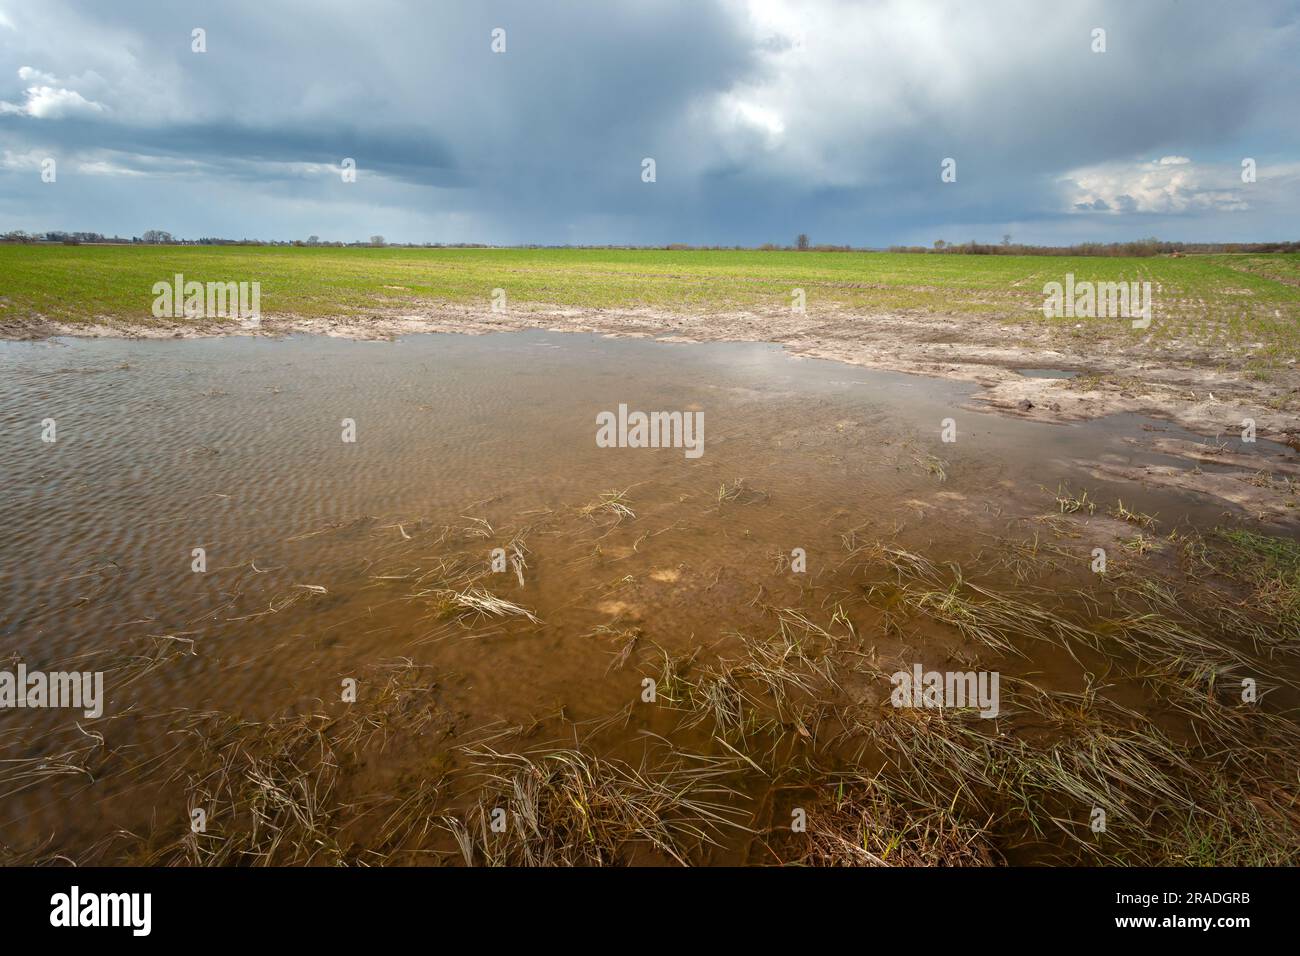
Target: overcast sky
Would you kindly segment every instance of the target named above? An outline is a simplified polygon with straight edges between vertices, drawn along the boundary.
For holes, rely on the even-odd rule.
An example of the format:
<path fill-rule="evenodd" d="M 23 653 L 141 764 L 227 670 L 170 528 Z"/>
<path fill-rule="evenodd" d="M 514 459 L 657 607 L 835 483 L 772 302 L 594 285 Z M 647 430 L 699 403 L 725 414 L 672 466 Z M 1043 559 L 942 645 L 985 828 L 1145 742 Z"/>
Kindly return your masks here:
<path fill-rule="evenodd" d="M 1119 0 L 1115 2 L 1007 0 L 840 2 L 761 0 L 527 0 L 501 3 L 464 0 L 0 0 L 0 231 L 64 229 L 135 235 L 154 227 L 185 237 L 358 240 L 377 233 L 398 242 L 785 244 L 804 231 L 816 242 L 875 246 L 968 241 L 1069 242 L 1139 238 L 1250 241 L 1300 238 L 1300 0 Z M 956 182 L 941 182 L 943 159 L 956 160 Z M 1242 159 L 1257 162 L 1257 181 L 1242 182 Z M 206 53 L 192 52 L 194 28 L 206 30 Z M 41 181 L 44 159 L 56 160 L 56 182 Z M 356 161 L 356 182 L 343 182 L 340 162 Z M 642 182 L 646 157 L 654 158 L 656 182 Z M 491 49 L 496 28 L 505 30 L 505 52 Z M 1105 29 L 1105 53 L 1094 52 L 1096 28 Z"/>

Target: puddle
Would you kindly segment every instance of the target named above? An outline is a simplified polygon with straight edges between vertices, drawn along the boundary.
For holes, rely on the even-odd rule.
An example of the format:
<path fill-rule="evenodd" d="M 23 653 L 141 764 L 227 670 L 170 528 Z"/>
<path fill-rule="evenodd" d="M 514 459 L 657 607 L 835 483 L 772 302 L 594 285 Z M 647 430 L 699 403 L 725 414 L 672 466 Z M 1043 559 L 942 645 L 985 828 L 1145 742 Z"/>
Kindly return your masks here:
<path fill-rule="evenodd" d="M 1162 529 L 1220 524 L 1223 507 L 1199 497 L 1094 478 L 1080 462 L 1159 466 L 1174 460 L 1131 444 L 1148 420 L 1126 415 L 1066 428 L 969 411 L 972 386 L 788 357 L 780 348 L 750 344 L 689 345 L 532 332 L 486 336 L 426 335 L 384 345 L 325 338 L 148 341 L 103 340 L 0 345 L 0 476 L 8 515 L 0 552 L 0 655 L 36 668 L 90 662 L 109 671 L 108 735 L 142 767 L 170 753 L 177 739 L 154 714 L 232 714 L 250 722 L 330 710 L 348 678 L 377 694 L 376 667 L 426 667 L 437 689 L 439 737 L 393 742 L 394 753 L 426 766 L 430 750 L 483 728 L 603 722 L 638 705 L 646 674 L 673 655 L 714 654 L 774 625 L 773 609 L 796 608 L 823 619 L 837 608 L 878 655 L 939 662 L 971 655 L 951 629 L 932 626 L 895 634 L 866 605 L 857 548 L 871 540 L 982 571 L 1016 588 L 1015 565 L 990 559 L 989 547 L 1046 514 L 1062 519 L 1057 495 L 1086 489 L 1101 521 L 1112 502 L 1159 518 Z M 161 814 L 181 821 L 197 787 L 193 779 L 141 784 L 141 774 L 100 774 L 89 798 L 76 777 L 12 790 L 2 804 L 0 842 L 17 846 L 54 831 L 73 852 L 116 830 L 146 831 Z M 704 413 L 704 454 L 692 459 L 680 448 L 598 448 L 597 414 L 628 409 Z M 0 711 L 0 741 L 29 756 L 72 726 L 68 711 Z M 1043 646 L 1015 668 L 1044 685 L 1079 691 L 1077 659 L 1064 648 Z M 1066 539 L 1064 582 L 1086 582 L 1093 538 Z M 603 737 L 616 754 L 643 730 L 668 731 L 659 712 Z M 380 761 L 362 774 L 372 787 L 401 789 Z M 686 730 L 684 740 L 710 747 L 712 734 Z M 41 442 L 43 420 L 55 420 L 57 442 Z M 1161 425 L 1164 438 L 1194 437 Z M 957 441 L 940 440 L 951 418 Z M 206 570 L 192 570 L 200 547 Z"/>

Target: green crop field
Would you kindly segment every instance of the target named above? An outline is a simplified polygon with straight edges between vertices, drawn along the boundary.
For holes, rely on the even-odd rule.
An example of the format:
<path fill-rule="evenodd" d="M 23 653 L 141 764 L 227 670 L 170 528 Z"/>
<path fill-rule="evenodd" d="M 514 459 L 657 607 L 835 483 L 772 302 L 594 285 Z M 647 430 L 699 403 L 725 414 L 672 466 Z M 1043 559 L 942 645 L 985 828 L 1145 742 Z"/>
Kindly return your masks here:
<path fill-rule="evenodd" d="M 1152 281 L 1163 335 L 1177 335 L 1192 327 L 1212 329 L 1214 341 L 1257 342 L 1275 358 L 1297 354 L 1300 313 L 1300 254 L 1212 255 L 1177 258 L 1119 258 L 753 251 L 548 249 L 462 249 L 0 245 L 0 321 L 9 326 L 46 319 L 72 323 L 111 320 L 149 323 L 153 284 L 183 273 L 186 280 L 260 282 L 263 313 L 309 316 L 346 315 L 441 303 L 488 303 L 493 288 L 506 289 L 512 307 L 537 304 L 582 308 L 650 308 L 683 313 L 788 309 L 793 288 L 804 288 L 810 315 L 822 308 L 865 313 L 908 311 L 1042 322 L 1043 285 L 1072 273 L 1077 281 Z M 1118 334 L 1123 324 L 1108 324 Z"/>

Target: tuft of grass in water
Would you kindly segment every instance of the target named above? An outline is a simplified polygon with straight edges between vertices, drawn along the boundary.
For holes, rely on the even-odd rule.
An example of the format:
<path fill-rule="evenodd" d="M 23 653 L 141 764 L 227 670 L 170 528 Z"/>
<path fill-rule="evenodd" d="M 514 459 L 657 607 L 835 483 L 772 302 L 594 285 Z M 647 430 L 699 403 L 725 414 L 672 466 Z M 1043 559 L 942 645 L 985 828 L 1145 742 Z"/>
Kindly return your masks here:
<path fill-rule="evenodd" d="M 495 595 L 483 588 L 476 587 L 461 591 L 443 590 L 434 592 L 439 600 L 439 606 L 445 615 L 460 617 L 467 615 L 476 618 L 505 617 L 522 617 L 535 624 L 542 622 L 529 610 L 515 603 Z"/>
<path fill-rule="evenodd" d="M 1139 532 L 1131 538 L 1120 541 L 1121 547 L 1130 553 L 1140 556 L 1160 549 L 1160 542 Z"/>
<path fill-rule="evenodd" d="M 592 636 L 599 636 L 618 643 L 619 647 L 605 672 L 607 676 L 612 671 L 623 669 L 639 647 L 643 635 L 640 627 L 617 627 L 617 620 L 614 624 L 602 624 L 595 627 L 592 632 Z"/>
<path fill-rule="evenodd" d="M 528 551 L 522 534 L 516 534 L 506 546 L 506 550 L 511 568 L 513 569 L 520 587 L 525 587 L 524 570 L 528 567 L 527 560 Z"/>
<path fill-rule="evenodd" d="M 1055 498 L 1060 514 L 1070 514 L 1084 512 L 1091 515 L 1095 513 L 1097 505 L 1095 501 L 1090 500 L 1086 489 L 1081 495 L 1077 496 L 1070 492 L 1068 488 L 1058 488 Z"/>
<path fill-rule="evenodd" d="M 1039 541 L 1039 536 L 1036 531 L 1032 539 L 1026 542 L 1014 541 L 1003 542 L 1001 547 L 994 549 L 991 555 L 986 556 L 981 551 L 981 555 L 988 562 L 988 566 L 1008 570 L 1018 582 L 1024 583 L 1055 567 L 1055 562 L 1044 554 Z"/>
<path fill-rule="evenodd" d="M 685 657 L 673 657 L 664 652 L 659 678 L 660 695 L 672 709 L 683 713 L 682 726 L 692 728 L 708 722 L 713 737 L 728 746 L 776 736 L 788 727 L 797 742 L 811 742 L 828 711 L 828 701 L 839 691 L 823 643 L 835 643 L 831 635 L 792 609 L 777 609 L 778 630 L 762 638 L 737 633 L 729 636 L 740 643 L 742 653 L 736 658 L 723 658 L 704 664 L 696 664 L 697 652 Z M 774 750 L 763 754 L 750 748 L 743 759 L 762 773 L 775 773 L 778 756 Z"/>
<path fill-rule="evenodd" d="M 743 828 L 742 795 L 724 782 L 737 771 L 735 759 L 692 755 L 652 746 L 641 765 L 599 757 L 577 747 L 510 754 L 487 747 L 466 749 L 471 775 L 477 782 L 475 807 L 464 817 L 445 815 L 441 823 L 453 835 L 465 864 L 496 866 L 556 866 L 625 864 L 636 861 L 638 852 L 649 849 L 682 866 L 714 845 L 724 830 Z"/>
<path fill-rule="evenodd" d="M 769 500 L 769 495 L 765 492 L 759 491 L 750 487 L 745 478 L 737 478 L 730 482 L 724 482 L 719 488 L 717 494 L 717 504 L 720 506 L 725 503 L 750 504 L 757 503 Z"/>
<path fill-rule="evenodd" d="M 424 670 L 405 659 L 372 668 L 363 675 L 357 701 L 336 717 L 318 710 L 257 721 L 217 712 L 185 712 L 173 732 L 191 740 L 194 745 L 168 777 L 187 797 L 187 815 L 177 817 L 187 825 L 196 809 L 204 813 L 204 826 L 172 837 L 152 835 L 139 849 L 148 865 L 335 865 L 358 861 L 345 829 L 365 813 L 360 804 L 343 798 L 343 783 L 367 753 L 381 753 L 391 740 L 423 735 L 445 727 L 447 720 L 433 697 L 436 686 Z M 395 848 L 427 828 L 426 815 L 437 795 L 438 780 L 428 778 L 399 797 L 386 795 L 372 801 L 372 808 L 389 807 L 369 842 L 369 858 L 384 861 L 378 847 Z"/>
<path fill-rule="evenodd" d="M 1160 840 L 1159 853 L 1170 865 L 1218 867 L 1264 867 L 1295 866 L 1296 856 L 1292 835 L 1300 825 L 1300 812 L 1293 795 L 1278 790 L 1275 785 L 1265 784 L 1265 799 L 1255 799 L 1221 785 L 1214 785 L 1200 811 L 1188 811 Z"/>
<path fill-rule="evenodd" d="M 830 777 L 805 811 L 809 814 L 806 836 L 782 838 L 777 844 L 786 862 L 808 866 L 988 866 L 1002 861 L 986 831 L 941 808 L 921 811 L 898 800 L 878 778 L 857 773 Z"/>
<path fill-rule="evenodd" d="M 941 482 L 946 481 L 948 462 L 932 454 L 928 454 L 923 457 L 917 455 L 913 455 L 913 463 L 924 469 L 927 474 L 937 478 Z"/>
<path fill-rule="evenodd" d="M 1116 506 L 1108 512 L 1111 516 L 1137 525 L 1142 528 L 1154 530 L 1157 523 L 1156 517 L 1128 509 L 1121 500 L 1118 500 Z"/>
<path fill-rule="evenodd" d="M 594 520 L 601 516 L 612 516 L 616 525 L 626 519 L 635 519 L 636 515 L 629 505 L 627 495 L 630 488 L 622 491 L 614 490 L 600 494 L 597 500 L 589 503 L 579 509 L 579 514 L 583 517 Z"/>

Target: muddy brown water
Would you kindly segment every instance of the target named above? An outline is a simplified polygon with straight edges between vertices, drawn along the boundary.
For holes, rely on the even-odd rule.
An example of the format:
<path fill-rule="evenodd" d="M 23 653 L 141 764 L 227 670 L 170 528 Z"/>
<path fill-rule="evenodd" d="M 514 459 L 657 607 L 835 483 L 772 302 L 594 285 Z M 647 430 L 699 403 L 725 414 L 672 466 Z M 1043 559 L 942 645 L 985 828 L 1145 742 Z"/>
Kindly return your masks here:
<path fill-rule="evenodd" d="M 463 727 L 561 713 L 574 720 L 595 719 L 629 705 L 640 691 L 637 668 L 609 669 L 615 650 L 600 627 L 633 627 L 672 652 L 720 642 L 732 630 L 769 626 L 763 607 L 818 607 L 844 581 L 845 535 L 894 540 L 940 561 L 974 561 L 1018 519 L 1054 511 L 1056 489 L 1085 490 L 1104 507 L 1118 500 L 1163 522 L 1213 526 L 1224 510 L 1214 501 L 1091 478 L 1084 463 L 1176 464 L 1124 441 L 1157 426 L 1164 437 L 1197 437 L 1129 415 L 1064 427 L 980 413 L 972 385 L 793 358 L 778 347 L 750 344 L 681 344 L 528 331 L 480 336 L 426 335 L 383 344 L 317 337 L 167 341 L 73 340 L 0 344 L 0 657 L 50 671 L 133 641 L 194 642 L 182 665 L 153 668 L 109 696 L 105 715 L 172 709 L 215 709 L 258 718 L 337 695 L 341 678 L 386 659 L 409 658 L 438 672 Z M 531 610 L 541 623 L 489 621 L 451 632 L 408 599 L 412 580 L 447 548 L 444 527 L 458 528 L 455 549 L 488 553 L 528 527 L 523 587 L 510 572 L 493 577 L 492 592 Z M 55 827 L 83 839 L 166 812 L 108 778 L 60 804 L 39 787 L 0 799 L 0 840 L 16 844 Z M 595 439 L 598 412 L 631 410 L 704 412 L 704 453 L 696 460 L 679 449 L 599 448 Z M 0 711 L 0 742 L 35 754 L 39 735 L 75 720 L 69 711 Z M 576 509 L 621 490 L 636 517 L 617 523 L 582 518 Z M 807 573 L 789 570 L 795 547 L 807 552 Z M 1044 658 L 1026 669 L 1050 676 L 1059 662 Z M 141 753 L 164 752 L 161 741 L 132 740 Z M 191 570 L 195 547 L 206 550 L 206 573 Z M 941 441 L 945 418 L 955 420 L 956 442 Z M 343 419 L 355 421 L 356 442 L 342 441 Z M 55 420 L 56 442 L 41 441 L 45 419 Z M 1080 568 L 1086 569 L 1090 544 L 1078 542 Z"/>

